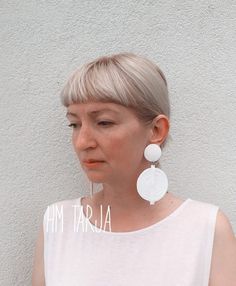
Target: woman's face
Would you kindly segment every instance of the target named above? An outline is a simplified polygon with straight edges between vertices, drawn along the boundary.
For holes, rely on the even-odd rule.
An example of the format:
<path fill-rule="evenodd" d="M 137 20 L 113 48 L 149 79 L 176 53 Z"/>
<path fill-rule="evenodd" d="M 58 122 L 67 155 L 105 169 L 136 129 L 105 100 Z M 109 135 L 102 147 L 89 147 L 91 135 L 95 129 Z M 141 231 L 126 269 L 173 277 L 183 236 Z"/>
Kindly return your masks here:
<path fill-rule="evenodd" d="M 91 181 L 99 183 L 106 182 L 112 182 L 129 179 L 134 176 L 137 177 L 143 169 L 150 165 L 143 156 L 144 149 L 149 143 L 148 139 L 150 135 L 150 128 L 144 126 L 136 116 L 133 110 L 118 104 L 112 103 L 89 102 L 85 103 L 71 104 L 67 110 L 67 117 L 73 127 L 72 140 L 74 149 L 80 161 L 82 167 L 88 177 Z M 97 160 L 103 162 L 91 164 L 85 164 L 86 160 Z"/>

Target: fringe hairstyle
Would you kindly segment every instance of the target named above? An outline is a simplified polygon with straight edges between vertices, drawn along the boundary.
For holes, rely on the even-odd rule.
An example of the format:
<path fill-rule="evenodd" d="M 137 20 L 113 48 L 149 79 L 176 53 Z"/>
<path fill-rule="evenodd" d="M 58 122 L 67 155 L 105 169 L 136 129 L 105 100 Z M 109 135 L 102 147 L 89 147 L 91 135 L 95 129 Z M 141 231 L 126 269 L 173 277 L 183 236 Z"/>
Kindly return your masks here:
<path fill-rule="evenodd" d="M 167 83 L 165 76 L 159 67 L 147 58 L 126 52 L 105 56 L 103 56 L 81 66 L 72 73 L 60 94 L 61 103 L 66 107 L 74 103 L 85 103 L 89 101 L 108 102 L 120 104 L 126 107 L 130 107 L 135 111 L 137 116 L 143 123 L 148 124 L 159 114 L 163 114 L 170 118 L 170 106 Z M 167 140 L 167 138 L 162 145 L 163 148 Z M 172 136 L 168 135 L 168 139 Z"/>

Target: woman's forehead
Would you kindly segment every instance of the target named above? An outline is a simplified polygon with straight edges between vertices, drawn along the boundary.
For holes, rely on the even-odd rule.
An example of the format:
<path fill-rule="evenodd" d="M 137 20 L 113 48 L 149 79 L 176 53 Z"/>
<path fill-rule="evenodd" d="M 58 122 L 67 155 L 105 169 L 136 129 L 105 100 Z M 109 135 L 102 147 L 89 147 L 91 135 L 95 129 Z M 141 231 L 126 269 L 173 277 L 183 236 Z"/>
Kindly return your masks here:
<path fill-rule="evenodd" d="M 110 112 L 118 114 L 120 114 L 124 112 L 132 112 L 132 109 L 124 106 L 120 104 L 111 102 L 87 102 L 85 103 L 75 103 L 68 106 L 67 111 L 67 115 L 73 115 L 77 114 L 78 115 L 81 113 L 85 113 L 96 114 L 104 112 Z"/>

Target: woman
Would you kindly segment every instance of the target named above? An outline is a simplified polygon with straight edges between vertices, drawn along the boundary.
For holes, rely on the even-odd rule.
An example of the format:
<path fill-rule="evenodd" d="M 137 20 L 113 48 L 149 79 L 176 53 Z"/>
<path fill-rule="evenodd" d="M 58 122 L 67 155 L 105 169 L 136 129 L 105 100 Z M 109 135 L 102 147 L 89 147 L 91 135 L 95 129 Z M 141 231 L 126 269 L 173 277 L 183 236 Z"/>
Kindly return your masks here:
<path fill-rule="evenodd" d="M 90 182 L 102 183 L 102 188 L 98 193 L 72 200 L 60 201 L 49 206 L 44 215 L 44 222 L 37 241 L 33 276 L 33 286 L 86 285 L 158 285 L 231 286 L 236 285 L 236 241 L 229 221 L 223 212 L 215 205 L 189 199 L 184 200 L 168 191 L 168 178 L 157 164 L 168 138 L 170 109 L 166 79 L 159 67 L 146 58 L 129 53 L 121 53 L 102 57 L 84 65 L 74 72 L 66 84 L 61 94 L 62 103 L 67 109 L 67 117 L 72 128 L 72 140 L 74 149 L 84 171 Z"/>

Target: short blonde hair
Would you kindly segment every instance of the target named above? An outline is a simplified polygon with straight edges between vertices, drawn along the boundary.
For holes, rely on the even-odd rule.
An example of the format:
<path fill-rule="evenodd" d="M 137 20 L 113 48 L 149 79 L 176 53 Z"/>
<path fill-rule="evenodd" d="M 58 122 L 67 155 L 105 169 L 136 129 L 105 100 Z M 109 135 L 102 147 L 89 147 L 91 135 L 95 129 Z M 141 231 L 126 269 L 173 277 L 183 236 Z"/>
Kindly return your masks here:
<path fill-rule="evenodd" d="M 60 95 L 61 103 L 66 107 L 74 103 L 85 103 L 89 101 L 109 102 L 123 105 L 123 106 L 132 108 L 136 113 L 138 118 L 144 123 L 149 124 L 158 114 L 163 114 L 170 118 L 170 107 L 167 83 L 165 76 L 159 67 L 151 61 L 145 57 L 126 52 L 127 53 L 120 53 L 107 56 L 103 56 L 81 66 L 71 75 L 64 87 Z M 161 145 L 163 146 L 166 141 Z"/>

